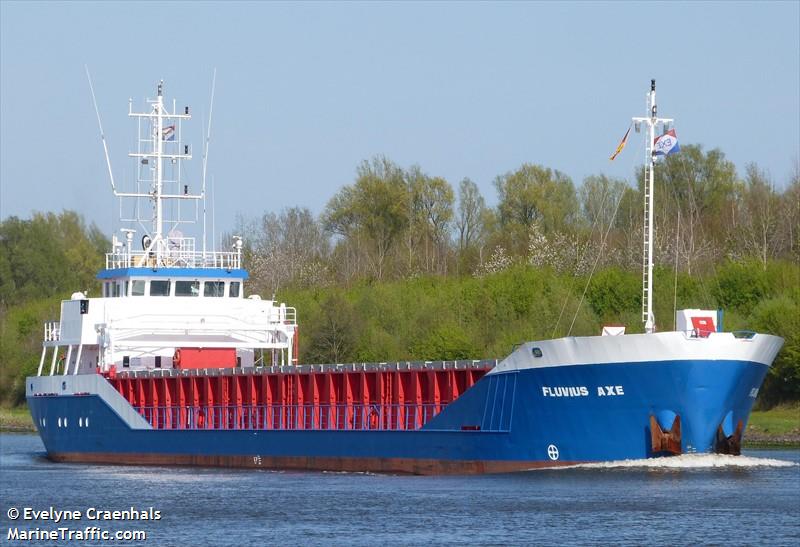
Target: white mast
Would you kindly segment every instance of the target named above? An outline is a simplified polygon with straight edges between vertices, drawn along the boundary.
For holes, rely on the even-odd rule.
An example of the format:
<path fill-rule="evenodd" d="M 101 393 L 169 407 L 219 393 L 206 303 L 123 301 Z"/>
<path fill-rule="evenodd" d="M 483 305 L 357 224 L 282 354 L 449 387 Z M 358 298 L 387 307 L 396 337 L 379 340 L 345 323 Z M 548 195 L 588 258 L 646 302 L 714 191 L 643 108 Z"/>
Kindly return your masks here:
<path fill-rule="evenodd" d="M 155 138 L 154 137 L 156 166 L 155 165 L 154 198 L 156 212 L 153 225 L 153 240 L 156 246 L 158 257 L 162 249 L 163 213 L 162 195 L 163 183 L 163 124 L 163 80 L 158 83 L 157 98 L 155 104 L 156 121 Z"/>
<path fill-rule="evenodd" d="M 661 124 L 666 127 L 674 120 L 667 118 L 657 118 L 655 82 L 652 78 L 650 91 L 648 95 L 648 116 L 632 118 L 638 133 L 641 123 L 646 124 L 648 130 L 645 150 L 647 169 L 645 174 L 644 185 L 643 272 L 642 297 L 642 319 L 645 324 L 645 331 L 650 334 L 656 329 L 652 303 L 653 293 L 653 263 L 654 175 L 655 156 L 653 150 L 657 126 Z"/>
<path fill-rule="evenodd" d="M 189 194 L 187 185 L 181 193 L 179 180 L 167 181 L 176 186 L 174 193 L 164 193 L 164 159 L 173 163 L 191 158 L 188 145 L 181 148 L 178 127 L 174 125 L 165 126 L 165 121 L 191 119 L 187 106 L 184 113 L 179 113 L 174 109 L 172 113 L 165 109 L 163 99 L 163 80 L 158 84 L 156 100 L 150 100 L 153 109 L 147 113 L 137 113 L 129 110 L 129 117 L 144 118 L 150 121 L 149 135 L 143 140 L 141 134 L 138 141 L 151 143 L 150 149 L 143 152 L 128 153 L 130 157 L 138 158 L 144 165 L 153 165 L 150 193 L 134 193 L 114 192 L 119 197 L 147 198 L 153 201 L 154 213 L 152 221 L 152 235 L 137 266 L 141 266 L 148 257 L 155 258 L 155 265 L 162 265 L 169 251 L 164 231 L 164 216 L 163 203 L 165 199 L 179 199 L 200 200 L 202 195 Z M 177 143 L 177 151 L 165 151 L 165 142 L 174 139 Z"/>

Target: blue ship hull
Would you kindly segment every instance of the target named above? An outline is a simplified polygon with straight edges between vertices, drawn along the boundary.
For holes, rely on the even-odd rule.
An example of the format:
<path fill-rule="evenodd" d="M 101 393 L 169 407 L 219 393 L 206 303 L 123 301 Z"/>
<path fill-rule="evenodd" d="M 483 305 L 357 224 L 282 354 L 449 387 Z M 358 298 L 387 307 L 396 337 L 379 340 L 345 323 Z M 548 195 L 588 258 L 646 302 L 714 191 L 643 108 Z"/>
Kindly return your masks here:
<path fill-rule="evenodd" d="M 713 452 L 720 426 L 727 437 L 740 422 L 745 426 L 758 390 L 769 367 L 762 363 L 739 360 L 679 360 L 670 361 L 553 366 L 489 373 L 422 428 L 410 431 L 298 430 L 174 430 L 134 429 L 99 393 L 29 395 L 28 404 L 50 458 L 57 461 L 78 461 L 123 464 L 167 464 L 414 473 L 466 473 L 511 471 L 581 462 L 644 458 L 659 455 L 651 444 L 653 417 L 666 432 L 680 416 L 680 452 Z M 29 378 L 30 387 L 43 378 Z"/>

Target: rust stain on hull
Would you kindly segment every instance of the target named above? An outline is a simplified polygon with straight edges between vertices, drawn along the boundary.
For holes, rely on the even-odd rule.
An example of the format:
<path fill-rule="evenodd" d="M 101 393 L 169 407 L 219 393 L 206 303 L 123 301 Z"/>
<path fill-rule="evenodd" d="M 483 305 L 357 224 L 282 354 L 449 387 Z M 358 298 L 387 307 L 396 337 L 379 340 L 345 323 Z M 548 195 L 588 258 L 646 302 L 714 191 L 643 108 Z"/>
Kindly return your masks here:
<path fill-rule="evenodd" d="M 534 469 L 570 466 L 582 462 L 564 461 L 503 461 L 481 460 L 451 460 L 392 458 L 360 458 L 295 456 L 287 457 L 265 456 L 240 456 L 169 454 L 133 454 L 70 452 L 48 454 L 48 458 L 56 462 L 87 463 L 121 465 L 145 465 L 190 466 L 230 468 L 249 468 L 273 470 L 310 471 L 367 472 L 394 474 L 435 475 L 465 475 L 516 472 Z"/>
<path fill-rule="evenodd" d="M 651 444 L 653 454 L 656 454 L 664 452 L 675 455 L 682 455 L 681 422 L 680 415 L 676 415 L 671 428 L 666 431 L 662 429 L 655 416 L 650 415 L 650 422 Z"/>

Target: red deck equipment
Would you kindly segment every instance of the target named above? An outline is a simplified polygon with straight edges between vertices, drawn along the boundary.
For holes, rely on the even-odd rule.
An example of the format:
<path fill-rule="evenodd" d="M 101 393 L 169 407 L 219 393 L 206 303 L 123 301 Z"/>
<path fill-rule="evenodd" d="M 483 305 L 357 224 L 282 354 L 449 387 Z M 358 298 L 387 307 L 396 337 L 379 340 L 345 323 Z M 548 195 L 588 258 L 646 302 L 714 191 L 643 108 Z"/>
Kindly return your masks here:
<path fill-rule="evenodd" d="M 692 317 L 691 319 L 693 327 L 696 331 L 698 336 L 702 338 L 708 337 L 710 333 L 715 332 L 715 329 L 713 319 L 710 317 Z"/>
<path fill-rule="evenodd" d="M 173 368 L 180 369 L 230 368 L 237 366 L 236 350 L 232 348 L 179 348 L 175 350 L 173 358 Z"/>
<path fill-rule="evenodd" d="M 202 371 L 189 369 L 117 373 L 115 377 L 107 376 L 108 380 L 155 429 L 300 429 L 304 430 L 399 429 L 418 429 L 472 386 L 497 363 L 493 361 L 332 365 L 305 365 L 298 367 L 263 367 Z"/>

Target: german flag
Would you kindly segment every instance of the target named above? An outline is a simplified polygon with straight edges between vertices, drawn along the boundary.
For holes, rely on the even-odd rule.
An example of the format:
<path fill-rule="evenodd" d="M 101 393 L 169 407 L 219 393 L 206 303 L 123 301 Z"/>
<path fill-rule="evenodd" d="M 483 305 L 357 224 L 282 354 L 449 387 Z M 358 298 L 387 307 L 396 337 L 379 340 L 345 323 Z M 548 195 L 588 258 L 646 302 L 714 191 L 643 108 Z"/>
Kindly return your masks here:
<path fill-rule="evenodd" d="M 621 152 L 624 148 L 626 144 L 629 134 L 631 127 L 630 124 L 623 138 L 613 154 L 610 158 L 610 161 L 613 161 Z"/>

